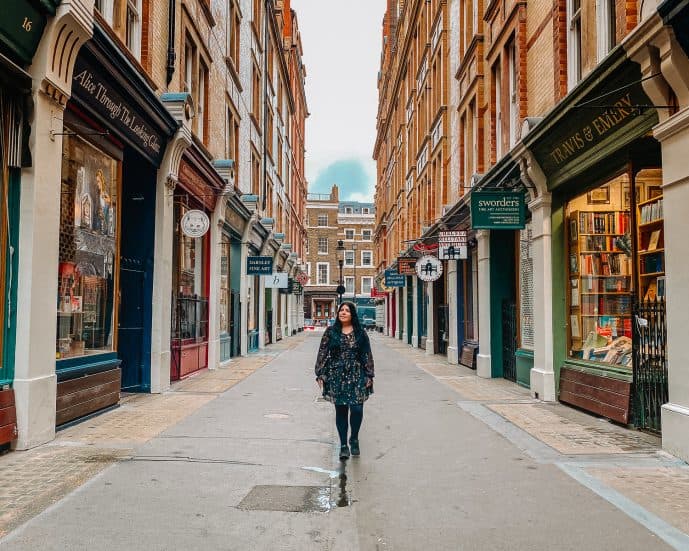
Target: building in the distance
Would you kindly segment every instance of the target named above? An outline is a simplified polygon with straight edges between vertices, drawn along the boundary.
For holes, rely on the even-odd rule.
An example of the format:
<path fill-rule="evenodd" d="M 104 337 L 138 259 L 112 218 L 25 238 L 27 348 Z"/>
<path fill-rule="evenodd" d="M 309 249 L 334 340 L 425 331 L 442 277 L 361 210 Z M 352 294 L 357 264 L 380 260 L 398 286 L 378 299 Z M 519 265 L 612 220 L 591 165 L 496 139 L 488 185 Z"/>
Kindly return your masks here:
<path fill-rule="evenodd" d="M 374 284 L 375 268 L 372 235 L 375 222 L 375 211 L 373 203 L 350 201 L 339 202 L 339 188 L 335 184 L 329 194 L 308 194 L 306 207 L 307 251 L 307 272 L 310 278 L 304 290 L 304 305 L 305 317 L 320 320 L 326 320 L 335 316 L 338 300 L 337 286 L 344 285 L 343 299 L 355 302 L 359 308 L 361 316 L 375 317 L 375 306 L 371 298 L 371 290 Z"/>

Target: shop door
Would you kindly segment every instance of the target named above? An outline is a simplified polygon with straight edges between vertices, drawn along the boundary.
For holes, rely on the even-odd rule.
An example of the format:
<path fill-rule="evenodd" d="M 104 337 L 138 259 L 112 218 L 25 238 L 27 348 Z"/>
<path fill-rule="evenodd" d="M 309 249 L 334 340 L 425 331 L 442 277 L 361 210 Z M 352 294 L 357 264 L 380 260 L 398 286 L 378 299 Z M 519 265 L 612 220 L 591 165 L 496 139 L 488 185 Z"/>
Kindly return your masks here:
<path fill-rule="evenodd" d="M 667 333 L 665 299 L 660 298 L 639 302 L 634 306 L 633 361 L 633 403 L 634 423 L 640 428 L 659 433 L 661 429 L 661 406 L 669 401 L 668 394 L 668 372 L 666 352 Z"/>
<path fill-rule="evenodd" d="M 146 282 L 146 274 L 140 259 L 120 258 L 120 305 L 118 323 L 118 355 L 122 362 L 122 389 L 131 391 L 142 390 L 145 382 L 144 339 L 144 312 L 143 308 Z"/>
<path fill-rule="evenodd" d="M 241 324 L 240 295 L 238 291 L 232 290 L 230 292 L 230 310 L 231 314 L 229 324 L 229 333 L 231 337 L 231 357 L 235 357 L 240 355 L 241 337 L 240 339 L 241 329 Z"/>
<path fill-rule="evenodd" d="M 407 277 L 407 285 L 406 290 L 407 306 L 406 310 L 407 314 L 407 318 L 406 322 L 407 326 L 407 344 L 412 345 L 413 321 L 413 285 L 411 277 Z"/>
<path fill-rule="evenodd" d="M 517 315 L 516 301 L 509 299 L 502 302 L 502 332 L 503 344 L 502 349 L 503 371 L 503 377 L 511 381 L 516 382 L 516 364 L 517 336 Z"/>

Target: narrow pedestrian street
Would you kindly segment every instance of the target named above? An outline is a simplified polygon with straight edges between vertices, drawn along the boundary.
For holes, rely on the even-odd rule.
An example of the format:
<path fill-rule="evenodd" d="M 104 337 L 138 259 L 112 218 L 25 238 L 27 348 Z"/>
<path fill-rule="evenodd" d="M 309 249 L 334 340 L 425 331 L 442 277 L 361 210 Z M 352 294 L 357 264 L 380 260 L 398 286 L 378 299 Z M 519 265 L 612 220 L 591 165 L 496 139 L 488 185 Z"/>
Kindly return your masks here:
<path fill-rule="evenodd" d="M 566 407 L 532 400 L 526 391 L 503 379 L 481 380 L 471 370 L 446 364 L 392 339 L 371 334 L 376 368 L 375 395 L 366 403 L 361 437 L 362 457 L 340 463 L 332 406 L 319 398 L 312 371 L 321 332 L 315 330 L 229 364 L 173 385 L 171 392 L 125 399 L 119 408 L 61 431 L 53 442 L 25 453 L 51 464 L 53 469 L 35 469 L 45 479 L 24 502 L 0 496 L 0 550 L 147 550 L 194 549 L 217 550 L 458 550 L 543 549 L 634 550 L 689 549 L 689 471 L 684 463 L 659 450 L 659 439 L 629 430 Z M 15 453 L 0 457 L 1 488 L 17 487 L 23 474 L 11 464 Z M 67 468 L 77 469 L 80 462 L 87 466 L 75 475 L 72 487 L 57 487 Z M 138 410 L 138 421 L 127 427 L 126 414 Z M 71 454 L 71 461 L 50 461 L 62 454 Z"/>

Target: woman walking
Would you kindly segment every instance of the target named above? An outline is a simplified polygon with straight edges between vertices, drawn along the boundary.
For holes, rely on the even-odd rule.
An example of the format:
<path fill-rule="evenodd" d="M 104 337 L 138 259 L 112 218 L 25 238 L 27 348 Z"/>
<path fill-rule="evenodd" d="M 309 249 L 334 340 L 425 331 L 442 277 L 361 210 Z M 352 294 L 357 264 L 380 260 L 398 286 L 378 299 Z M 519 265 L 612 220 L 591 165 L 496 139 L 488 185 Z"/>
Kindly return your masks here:
<path fill-rule="evenodd" d="M 315 368 L 316 379 L 323 393 L 324 398 L 335 405 L 336 415 L 336 424 L 340 441 L 340 459 L 347 460 L 351 455 L 360 456 L 359 433 L 363 418 L 363 404 L 373 392 L 374 364 L 368 335 L 360 326 L 355 305 L 351 302 L 343 302 L 339 307 L 335 323 L 326 329 L 321 341 Z M 350 423 L 351 433 L 348 446 L 347 437 Z"/>

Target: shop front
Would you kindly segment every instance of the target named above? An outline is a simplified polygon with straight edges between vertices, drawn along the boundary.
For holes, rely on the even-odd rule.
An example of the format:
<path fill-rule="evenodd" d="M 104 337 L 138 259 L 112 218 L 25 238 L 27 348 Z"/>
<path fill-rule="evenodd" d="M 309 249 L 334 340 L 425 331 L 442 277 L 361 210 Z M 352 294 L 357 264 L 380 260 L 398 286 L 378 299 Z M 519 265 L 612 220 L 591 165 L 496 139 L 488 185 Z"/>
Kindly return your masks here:
<path fill-rule="evenodd" d="M 237 198 L 233 196 L 225 203 L 224 218 L 222 222 L 220 256 L 220 279 L 218 304 L 219 314 L 219 326 L 220 360 L 221 364 L 241 354 L 241 302 L 240 298 L 241 278 L 241 241 L 250 213 Z"/>
<path fill-rule="evenodd" d="M 57 425 L 118 403 L 120 390 L 149 391 L 151 382 L 151 328 L 155 209 L 157 169 L 160 165 L 167 141 L 178 125 L 102 29 L 96 25 L 94 39 L 81 48 L 73 73 L 73 93 L 64 115 L 61 179 L 56 335 Z"/>
<path fill-rule="evenodd" d="M 624 424 L 631 423 L 653 430 L 660 430 L 660 407 L 667 399 L 667 371 L 665 348 L 665 267 L 661 146 L 648 134 L 659 118 L 642 86 L 640 68 L 618 50 L 609 57 L 528 135 L 526 141 L 545 176 L 548 190 L 552 195 L 552 259 L 553 353 L 560 400 Z"/>
<path fill-rule="evenodd" d="M 172 300 L 171 339 L 171 381 L 179 380 L 208 366 L 210 281 L 212 263 L 219 248 L 211 241 L 210 220 L 215 209 L 218 195 L 222 193 L 225 183 L 198 148 L 192 147 L 185 151 L 179 167 L 179 180 L 174 192 L 174 228 L 172 270 L 173 293 Z"/>

